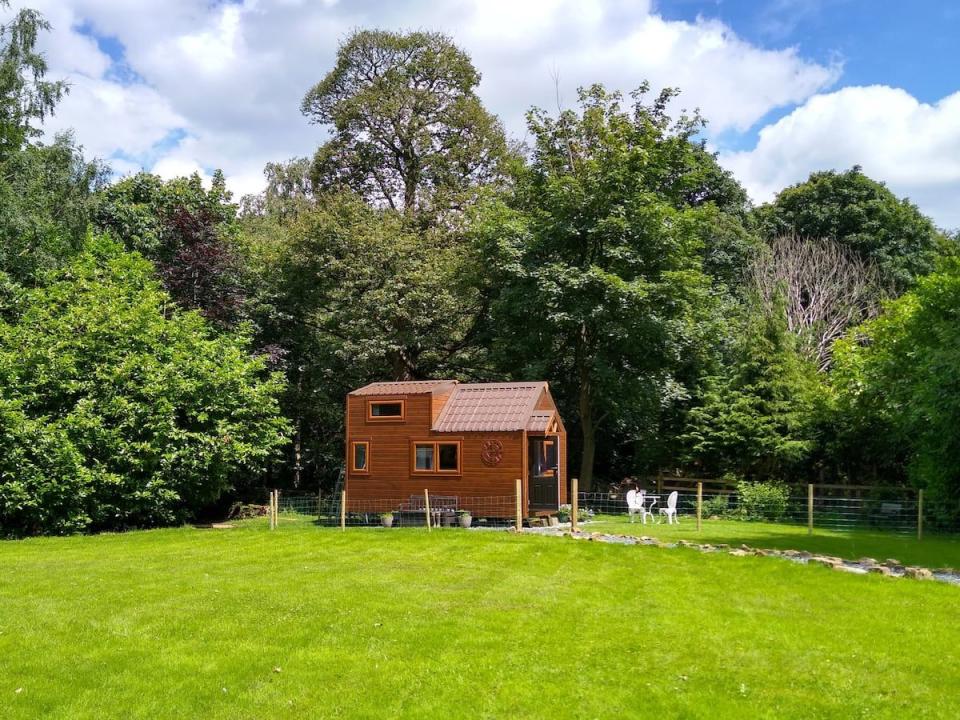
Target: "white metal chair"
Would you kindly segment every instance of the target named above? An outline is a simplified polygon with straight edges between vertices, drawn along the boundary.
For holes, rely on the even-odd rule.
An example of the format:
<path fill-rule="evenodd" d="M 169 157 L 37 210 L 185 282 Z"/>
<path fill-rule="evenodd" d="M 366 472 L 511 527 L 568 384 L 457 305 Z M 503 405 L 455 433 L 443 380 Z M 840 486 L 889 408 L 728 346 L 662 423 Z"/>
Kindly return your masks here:
<path fill-rule="evenodd" d="M 626 494 L 625 498 L 627 506 L 629 519 L 631 523 L 634 521 L 634 514 L 641 509 L 637 502 L 637 491 L 634 489 L 630 489 Z"/>
<path fill-rule="evenodd" d="M 646 519 L 648 515 L 653 521 L 653 515 L 646 506 L 646 500 L 645 491 L 639 491 L 632 489 L 626 493 L 626 499 L 630 521 L 633 522 L 634 515 L 639 512 L 641 515 L 641 522 L 646 525 Z"/>
<path fill-rule="evenodd" d="M 660 515 L 666 515 L 668 524 L 673 524 L 674 521 L 679 522 L 677 511 L 678 492 L 673 490 L 668 497 L 667 504 L 665 507 L 661 507 L 659 511 Z"/>

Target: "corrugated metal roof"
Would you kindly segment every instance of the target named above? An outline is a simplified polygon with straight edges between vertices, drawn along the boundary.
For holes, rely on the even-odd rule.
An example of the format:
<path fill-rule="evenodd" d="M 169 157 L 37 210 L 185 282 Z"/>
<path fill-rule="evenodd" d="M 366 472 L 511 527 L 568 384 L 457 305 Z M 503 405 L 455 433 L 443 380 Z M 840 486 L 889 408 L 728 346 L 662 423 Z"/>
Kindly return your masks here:
<path fill-rule="evenodd" d="M 546 432 L 547 429 L 553 416 L 553 411 L 548 411 L 546 412 L 538 411 L 531 415 L 526 429 L 530 432 Z"/>
<path fill-rule="evenodd" d="M 457 380 L 425 380 L 421 381 L 374 382 L 351 392 L 350 395 L 390 395 L 425 394 L 440 390 L 451 389 L 457 385 Z"/>
<path fill-rule="evenodd" d="M 546 387 L 545 381 L 530 382 L 458 384 L 441 411 L 432 429 L 441 432 L 490 432 L 523 430 L 527 427 L 541 393 Z"/>

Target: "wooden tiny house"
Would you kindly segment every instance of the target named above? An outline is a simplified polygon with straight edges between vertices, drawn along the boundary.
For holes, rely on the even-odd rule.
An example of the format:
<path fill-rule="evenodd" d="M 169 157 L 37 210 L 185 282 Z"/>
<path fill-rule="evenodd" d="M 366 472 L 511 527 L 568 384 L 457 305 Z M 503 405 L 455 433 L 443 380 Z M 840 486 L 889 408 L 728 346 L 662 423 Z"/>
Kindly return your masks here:
<path fill-rule="evenodd" d="M 403 498 L 420 495 L 427 489 L 431 495 L 464 498 L 461 507 L 484 516 L 493 512 L 470 507 L 467 498 L 514 497 L 517 478 L 522 481 L 524 515 L 548 514 L 567 502 L 566 432 L 546 382 L 475 383 L 439 380 L 435 381 L 375 382 L 348 393 L 346 404 L 346 483 L 348 512 L 368 501 Z M 505 517 L 513 516 L 514 508 L 505 504 L 501 514 Z"/>

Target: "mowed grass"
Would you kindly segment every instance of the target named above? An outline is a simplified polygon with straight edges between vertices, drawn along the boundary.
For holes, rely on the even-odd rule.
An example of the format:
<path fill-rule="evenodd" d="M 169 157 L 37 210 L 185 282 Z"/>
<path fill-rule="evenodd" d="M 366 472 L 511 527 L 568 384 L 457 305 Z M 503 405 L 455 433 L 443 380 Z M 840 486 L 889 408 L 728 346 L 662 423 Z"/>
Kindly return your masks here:
<path fill-rule="evenodd" d="M 491 532 L 355 529 L 346 532 L 289 524 L 272 533 L 258 522 L 230 530 L 181 529 L 0 543 L 0 718 L 502 718 L 675 718 L 956 717 L 960 692 L 960 632 L 956 621 L 960 589 L 939 583 L 855 576 L 778 560 Z"/>
<path fill-rule="evenodd" d="M 747 522 L 732 520 L 703 520 L 701 531 L 697 532 L 695 515 L 682 515 L 678 524 L 668 524 L 664 521 L 642 524 L 638 517 L 631 523 L 626 515 L 600 515 L 592 522 L 580 525 L 584 531 L 650 536 L 666 541 L 686 540 L 690 542 L 717 544 L 724 543 L 737 546 L 743 543 L 756 548 L 802 550 L 854 560 L 867 556 L 878 560 L 897 559 L 903 563 L 933 568 L 960 568 L 960 537 L 929 534 L 919 541 L 912 535 L 864 530 L 837 531 L 815 527 L 813 535 L 809 535 L 806 526 L 781 523 Z"/>

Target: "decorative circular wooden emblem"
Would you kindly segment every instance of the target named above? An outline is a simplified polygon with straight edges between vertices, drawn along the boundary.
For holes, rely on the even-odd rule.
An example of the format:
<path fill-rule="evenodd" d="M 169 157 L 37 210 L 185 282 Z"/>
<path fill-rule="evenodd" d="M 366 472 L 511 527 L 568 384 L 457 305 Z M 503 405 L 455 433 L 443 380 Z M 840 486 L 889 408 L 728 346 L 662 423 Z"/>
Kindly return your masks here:
<path fill-rule="evenodd" d="M 488 466 L 496 466 L 502 461 L 503 451 L 503 445 L 501 441 L 496 439 L 488 439 L 483 442 L 481 448 L 481 459 L 484 464 Z"/>

